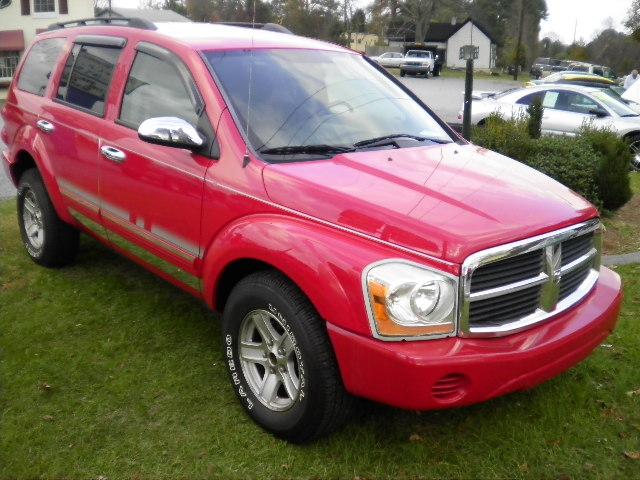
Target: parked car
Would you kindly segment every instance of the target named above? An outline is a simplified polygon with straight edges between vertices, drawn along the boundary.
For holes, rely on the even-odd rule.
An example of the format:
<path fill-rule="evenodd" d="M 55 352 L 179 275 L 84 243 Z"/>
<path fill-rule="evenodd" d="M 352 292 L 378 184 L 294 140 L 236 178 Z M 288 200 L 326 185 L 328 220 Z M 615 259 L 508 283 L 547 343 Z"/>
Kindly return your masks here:
<path fill-rule="evenodd" d="M 525 115 L 528 107 L 536 99 L 541 99 L 544 109 L 542 124 L 542 132 L 546 134 L 558 134 L 575 135 L 586 124 L 590 124 L 597 128 L 609 128 L 618 133 L 620 137 L 628 141 L 634 155 L 633 167 L 640 170 L 640 115 L 628 105 L 599 88 L 586 87 L 573 85 L 548 84 L 525 88 L 512 89 L 501 93 L 490 93 L 486 92 L 474 95 L 472 106 L 472 125 L 482 125 L 490 115 L 496 114 L 509 118 Z M 462 118 L 462 109 L 459 113 L 459 118 Z"/>
<path fill-rule="evenodd" d="M 404 59 L 400 66 L 400 76 L 403 77 L 406 75 L 414 76 L 422 74 L 426 79 L 433 73 L 435 64 L 435 57 L 432 51 L 425 50 L 409 50 L 406 54 Z"/>
<path fill-rule="evenodd" d="M 569 64 L 567 70 L 579 71 L 590 74 L 605 77 L 609 77 L 610 69 L 607 67 L 599 65 L 596 65 L 584 62 L 575 62 Z"/>
<path fill-rule="evenodd" d="M 556 59 L 546 57 L 548 58 L 537 58 L 534 62 L 530 70 L 530 74 L 532 78 L 537 79 L 541 78 L 545 73 L 555 72 L 559 71 L 566 70 L 567 61 Z"/>
<path fill-rule="evenodd" d="M 536 386 L 586 358 L 614 330 L 622 298 L 619 275 L 600 266 L 601 226 L 596 207 L 538 171 L 464 141 L 394 77 L 355 52 L 327 43 L 274 31 L 198 23 L 152 23 L 141 20 L 102 19 L 97 26 L 56 25 L 53 30 L 38 35 L 21 60 L 1 114 L 5 122 L 0 136 L 7 146 L 0 161 L 17 187 L 18 223 L 27 255 L 38 265 L 57 268 L 73 262 L 82 231 L 205 302 L 211 309 L 222 311 L 221 341 L 231 385 L 246 413 L 269 432 L 293 442 L 305 442 L 332 431 L 350 416 L 353 395 L 412 410 L 456 408 Z"/>
<path fill-rule="evenodd" d="M 404 54 L 397 52 L 386 52 L 379 56 L 375 57 L 371 57 L 371 61 L 372 60 L 384 67 L 389 68 L 399 68 L 401 64 L 404 60 Z"/>
<path fill-rule="evenodd" d="M 541 79 L 529 81 L 524 85 L 527 86 L 543 85 L 552 83 L 559 84 L 563 83 L 594 87 L 607 86 L 615 86 L 616 82 L 607 78 L 600 76 L 577 71 L 564 71 L 551 74 Z"/>

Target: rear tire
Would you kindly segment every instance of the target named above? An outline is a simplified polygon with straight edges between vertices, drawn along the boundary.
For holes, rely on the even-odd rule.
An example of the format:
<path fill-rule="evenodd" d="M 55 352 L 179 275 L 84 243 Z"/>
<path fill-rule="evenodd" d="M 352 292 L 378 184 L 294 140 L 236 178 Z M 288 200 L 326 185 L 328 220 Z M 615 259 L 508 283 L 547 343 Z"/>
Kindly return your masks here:
<path fill-rule="evenodd" d="M 264 271 L 252 274 L 240 281 L 232 290 L 223 312 L 223 348 L 227 365 L 235 392 L 248 415 L 264 429 L 281 438 L 294 443 L 304 443 L 328 434 L 340 427 L 349 416 L 353 399 L 345 391 L 324 322 L 298 287 L 277 271 Z"/>
<path fill-rule="evenodd" d="M 35 169 L 29 169 L 21 176 L 17 194 L 17 204 L 18 220 L 21 234 L 27 253 L 34 262 L 44 267 L 59 267 L 67 265 L 73 262 L 77 254 L 79 243 L 79 232 L 74 228 L 59 218 L 52 204 L 39 172 Z"/>

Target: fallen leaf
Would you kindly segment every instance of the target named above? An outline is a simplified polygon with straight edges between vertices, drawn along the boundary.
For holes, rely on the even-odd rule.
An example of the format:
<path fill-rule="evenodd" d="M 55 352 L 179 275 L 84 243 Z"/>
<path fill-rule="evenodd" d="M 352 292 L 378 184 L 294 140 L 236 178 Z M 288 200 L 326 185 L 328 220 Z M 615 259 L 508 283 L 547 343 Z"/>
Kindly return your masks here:
<path fill-rule="evenodd" d="M 45 392 L 51 391 L 52 387 L 51 385 L 45 382 L 44 382 L 40 384 L 40 389 L 43 391 L 47 391 Z"/>
<path fill-rule="evenodd" d="M 45 421 L 53 421 L 54 419 L 54 417 L 50 415 L 45 415 L 41 418 Z"/>
<path fill-rule="evenodd" d="M 640 460 L 640 451 L 625 451 L 624 454 L 625 457 L 632 460 Z"/>
<path fill-rule="evenodd" d="M 626 391 L 626 395 L 630 397 L 640 396 L 640 389 L 636 389 L 638 390 L 634 390 L 627 392 Z"/>
<path fill-rule="evenodd" d="M 419 435 L 415 433 L 413 434 L 411 434 L 409 438 L 409 441 L 413 443 L 418 443 L 423 442 L 423 438 Z"/>

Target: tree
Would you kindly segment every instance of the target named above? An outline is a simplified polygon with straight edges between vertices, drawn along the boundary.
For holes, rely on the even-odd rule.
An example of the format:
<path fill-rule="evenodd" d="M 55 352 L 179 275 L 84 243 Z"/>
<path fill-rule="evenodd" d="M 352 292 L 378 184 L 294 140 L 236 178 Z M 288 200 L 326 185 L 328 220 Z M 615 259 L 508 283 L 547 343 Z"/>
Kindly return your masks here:
<path fill-rule="evenodd" d="M 630 30 L 632 35 L 634 39 L 640 41 L 640 0 L 633 0 L 633 1 L 628 11 L 628 17 L 623 24 Z"/>
<path fill-rule="evenodd" d="M 437 0 L 405 0 L 401 7 L 401 13 L 414 28 L 415 38 L 415 42 L 423 42 L 436 8 L 440 2 Z"/>
<path fill-rule="evenodd" d="M 351 18 L 352 30 L 355 32 L 362 33 L 366 31 L 366 16 L 364 10 L 358 7 L 354 12 Z"/>

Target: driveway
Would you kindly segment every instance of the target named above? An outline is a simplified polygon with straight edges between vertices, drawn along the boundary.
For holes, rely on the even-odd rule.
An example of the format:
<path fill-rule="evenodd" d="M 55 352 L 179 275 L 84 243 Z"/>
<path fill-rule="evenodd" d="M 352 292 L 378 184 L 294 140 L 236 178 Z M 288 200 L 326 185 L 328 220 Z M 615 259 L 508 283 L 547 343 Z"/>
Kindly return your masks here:
<path fill-rule="evenodd" d="M 448 123 L 461 123 L 457 116 L 462 107 L 464 96 L 464 78 L 455 78 L 435 77 L 427 79 L 423 77 L 404 77 L 399 80 L 410 89 L 439 116 Z M 474 80 L 474 90 L 485 91 L 503 91 L 512 88 L 522 86 L 522 82 L 515 82 L 511 80 L 495 80 L 484 78 Z"/>
<path fill-rule="evenodd" d="M 456 117 L 462 106 L 464 93 L 464 78 L 450 78 L 438 77 L 426 79 L 422 77 L 405 77 L 400 80 L 409 88 L 437 114 L 448 123 L 462 123 Z M 521 86 L 521 82 L 485 79 L 484 78 L 474 81 L 474 90 L 491 91 L 502 91 L 514 87 Z M 0 167 L 0 199 L 8 198 L 15 195 L 15 189 L 10 181 L 4 174 L 4 170 Z M 6 148 L 0 141 L 0 149 Z M 0 130 L 2 127 L 2 121 L 0 117 Z"/>

